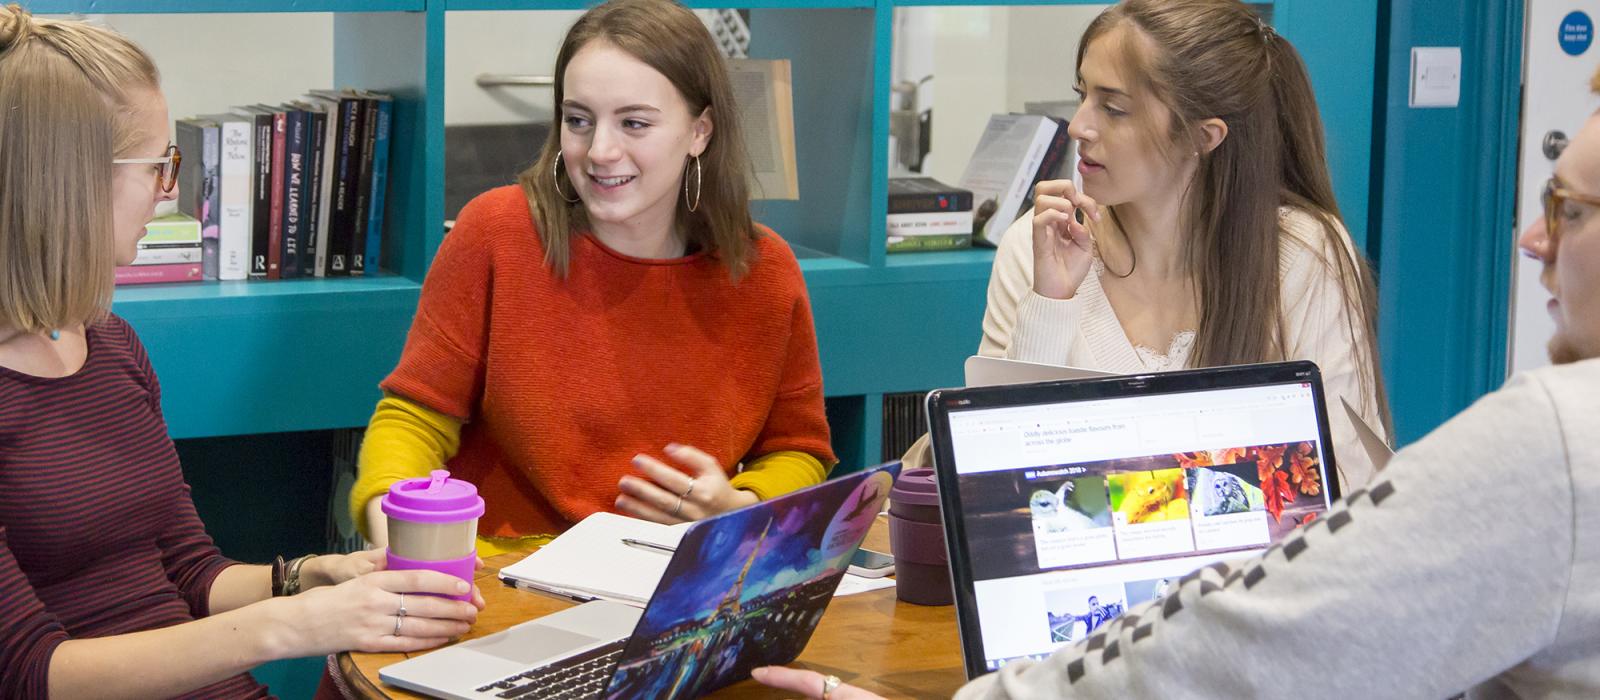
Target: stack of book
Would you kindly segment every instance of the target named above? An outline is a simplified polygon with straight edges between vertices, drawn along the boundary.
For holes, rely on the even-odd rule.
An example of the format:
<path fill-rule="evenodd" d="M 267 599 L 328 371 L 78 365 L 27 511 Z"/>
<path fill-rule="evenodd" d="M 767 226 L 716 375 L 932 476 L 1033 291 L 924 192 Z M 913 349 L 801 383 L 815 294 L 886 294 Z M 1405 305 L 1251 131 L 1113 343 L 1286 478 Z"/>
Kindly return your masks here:
<path fill-rule="evenodd" d="M 117 285 L 176 282 L 194 282 L 202 280 L 202 231 L 200 221 L 183 214 L 168 214 L 154 219 L 146 225 L 146 236 L 139 241 L 137 257 L 130 265 L 116 267 L 115 280 Z"/>
<path fill-rule="evenodd" d="M 974 219 L 972 191 L 949 186 L 931 178 L 890 178 L 888 187 L 887 252 L 947 250 L 971 247 Z"/>
<path fill-rule="evenodd" d="M 177 143 L 185 157 L 180 186 L 179 209 L 200 222 L 204 251 L 203 269 L 208 279 L 245 280 L 365 275 L 379 270 L 394 101 L 389 96 L 362 90 L 312 90 L 302 99 L 278 105 L 257 105 L 235 108 L 233 112 L 178 120 Z"/>

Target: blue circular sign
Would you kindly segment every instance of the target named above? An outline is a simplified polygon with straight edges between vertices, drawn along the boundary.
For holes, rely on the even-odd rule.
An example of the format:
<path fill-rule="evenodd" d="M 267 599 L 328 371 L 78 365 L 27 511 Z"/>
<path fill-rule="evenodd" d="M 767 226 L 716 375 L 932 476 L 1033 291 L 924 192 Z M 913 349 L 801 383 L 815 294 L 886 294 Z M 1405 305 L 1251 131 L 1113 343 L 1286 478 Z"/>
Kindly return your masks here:
<path fill-rule="evenodd" d="M 1584 53 L 1592 44 L 1594 36 L 1594 26 L 1590 17 L 1582 11 L 1573 11 L 1564 17 L 1561 23 L 1558 34 L 1558 41 L 1563 51 L 1572 56 L 1578 56 Z"/>

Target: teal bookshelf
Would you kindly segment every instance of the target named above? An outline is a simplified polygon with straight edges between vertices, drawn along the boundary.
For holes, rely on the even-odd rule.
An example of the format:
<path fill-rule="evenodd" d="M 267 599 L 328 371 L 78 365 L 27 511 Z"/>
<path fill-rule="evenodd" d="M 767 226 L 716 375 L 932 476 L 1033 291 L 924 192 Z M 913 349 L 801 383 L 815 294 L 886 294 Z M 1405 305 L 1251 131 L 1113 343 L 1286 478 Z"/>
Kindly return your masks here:
<path fill-rule="evenodd" d="M 189 287 L 118 290 L 115 308 L 141 332 L 163 381 L 165 410 L 175 439 L 202 438 L 362 426 L 378 396 L 376 385 L 397 359 L 427 267 L 443 236 L 444 26 L 450 11 L 573 10 L 590 4 L 582 0 L 42 0 L 29 4 L 35 12 L 132 13 L 333 12 L 335 82 L 391 92 L 397 97 L 384 275 L 367 279 L 193 285 Z M 884 237 L 892 16 L 896 8 L 916 5 L 991 4 L 937 0 L 755 0 L 739 4 L 750 9 L 755 57 L 793 60 L 801 200 L 756 202 L 757 216 L 796 246 L 812 293 L 827 393 L 841 415 L 870 416 L 883 394 L 958 384 L 962 359 L 976 349 L 992 250 L 886 255 Z M 1339 3 L 1281 0 L 1271 5 L 1280 30 L 1301 45 L 1314 74 L 1328 127 L 1340 199 L 1354 228 L 1366 219 L 1366 155 L 1370 153 L 1376 0 Z M 846 469 L 877 461 L 882 449 L 870 419 L 833 425 Z M 1326 26 L 1346 26 L 1336 42 L 1321 34 Z M 691 6 L 728 5 L 691 0 Z"/>

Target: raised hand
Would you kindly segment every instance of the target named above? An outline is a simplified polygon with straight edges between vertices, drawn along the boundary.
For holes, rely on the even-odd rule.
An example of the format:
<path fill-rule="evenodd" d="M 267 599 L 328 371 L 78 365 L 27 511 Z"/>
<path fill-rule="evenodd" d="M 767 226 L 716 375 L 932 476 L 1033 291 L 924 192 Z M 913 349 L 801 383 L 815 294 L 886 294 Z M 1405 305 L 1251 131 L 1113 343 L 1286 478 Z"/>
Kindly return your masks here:
<path fill-rule="evenodd" d="M 1069 299 L 1073 297 L 1091 267 L 1093 256 L 1093 237 L 1086 223 L 1101 220 L 1100 207 L 1094 199 L 1079 192 L 1071 180 L 1054 180 L 1039 183 L 1035 190 L 1033 226 L 1033 257 L 1034 263 L 1033 290 L 1041 296 L 1054 299 Z"/>
<path fill-rule="evenodd" d="M 665 448 L 666 455 L 682 467 L 674 467 L 643 454 L 634 456 L 633 463 L 642 476 L 624 476 L 618 483 L 621 493 L 615 501 L 616 507 L 625 514 L 661 523 L 670 524 L 702 519 L 723 512 L 755 503 L 757 499 L 753 493 L 733 488 L 722 467 L 714 457 L 696 448 L 684 445 L 670 444 Z"/>

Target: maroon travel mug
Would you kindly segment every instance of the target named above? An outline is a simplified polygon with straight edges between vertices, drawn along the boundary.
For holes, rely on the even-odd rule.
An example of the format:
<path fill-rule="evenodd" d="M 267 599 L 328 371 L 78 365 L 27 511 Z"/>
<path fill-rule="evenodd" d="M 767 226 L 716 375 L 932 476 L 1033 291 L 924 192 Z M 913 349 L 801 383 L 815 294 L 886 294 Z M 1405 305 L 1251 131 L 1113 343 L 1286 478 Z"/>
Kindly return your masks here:
<path fill-rule="evenodd" d="M 942 523 L 940 502 L 934 470 L 929 468 L 906 470 L 896 481 L 891 491 L 888 523 L 891 549 L 895 558 L 897 595 L 900 600 L 919 605 L 948 605 L 953 603 L 953 592 Z"/>

